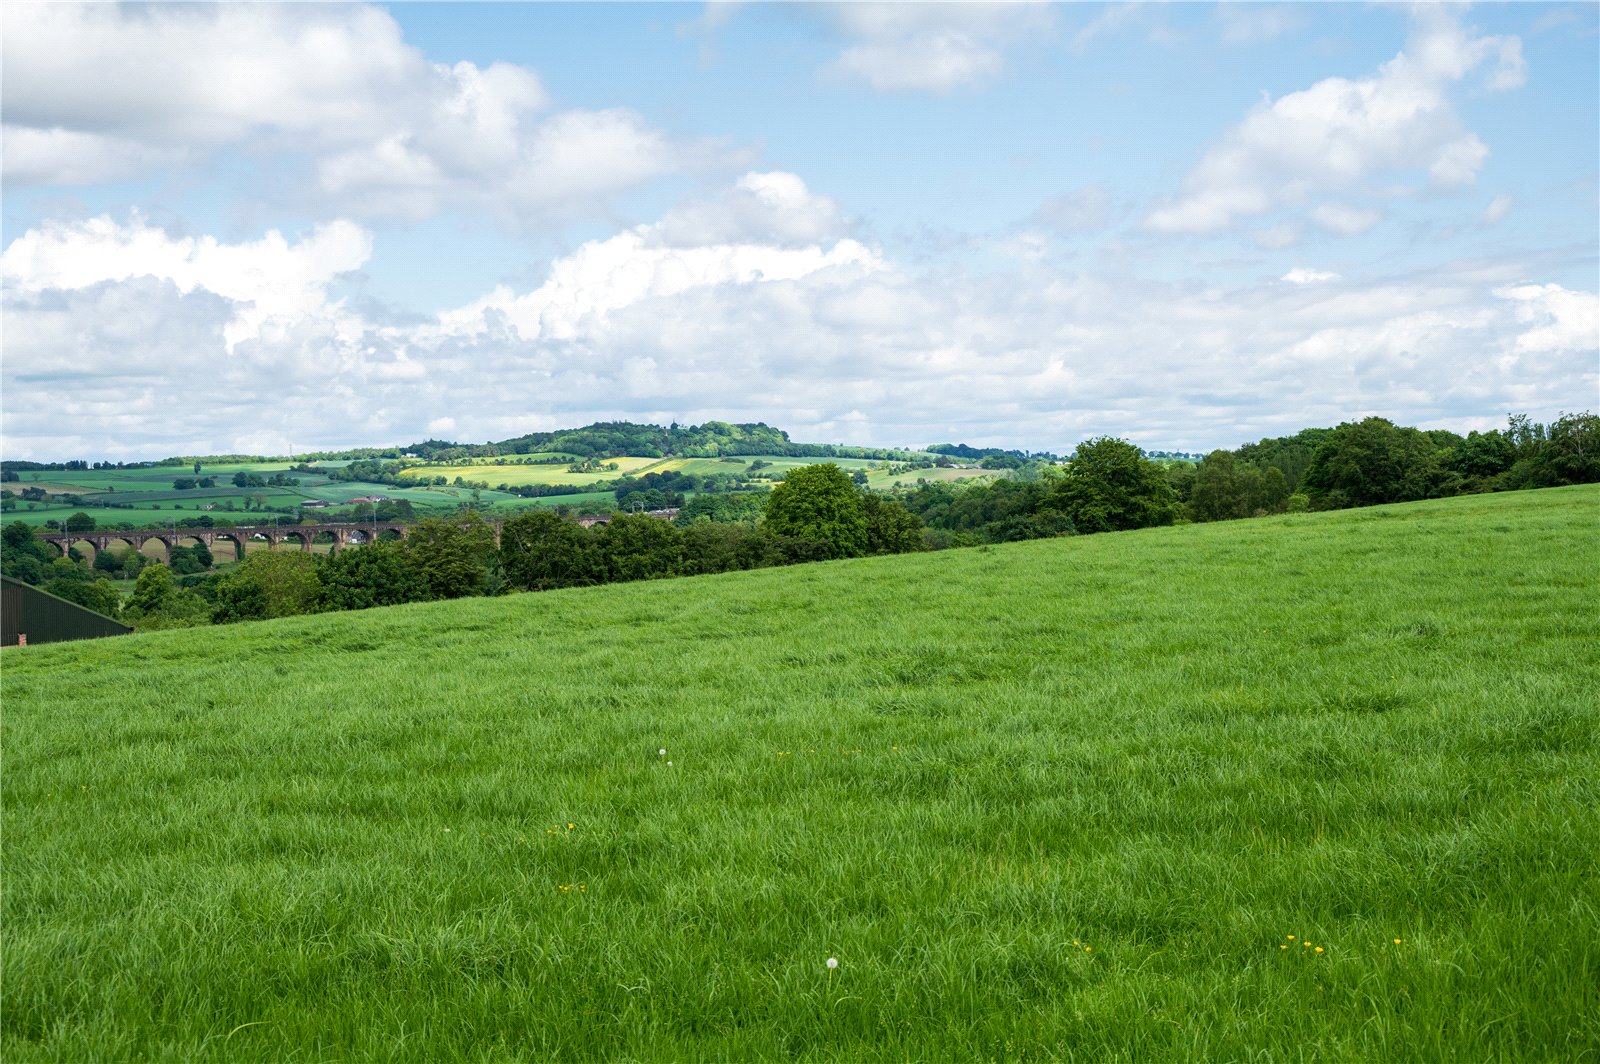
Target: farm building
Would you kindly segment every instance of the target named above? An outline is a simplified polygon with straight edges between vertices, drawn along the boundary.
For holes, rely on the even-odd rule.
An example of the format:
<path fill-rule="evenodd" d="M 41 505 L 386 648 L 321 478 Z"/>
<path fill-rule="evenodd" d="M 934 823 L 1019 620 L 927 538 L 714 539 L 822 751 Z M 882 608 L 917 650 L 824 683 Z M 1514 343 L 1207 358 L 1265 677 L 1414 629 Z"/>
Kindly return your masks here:
<path fill-rule="evenodd" d="M 133 629 L 100 614 L 9 577 L 0 577 L 0 647 L 105 637 L 130 634 Z"/>

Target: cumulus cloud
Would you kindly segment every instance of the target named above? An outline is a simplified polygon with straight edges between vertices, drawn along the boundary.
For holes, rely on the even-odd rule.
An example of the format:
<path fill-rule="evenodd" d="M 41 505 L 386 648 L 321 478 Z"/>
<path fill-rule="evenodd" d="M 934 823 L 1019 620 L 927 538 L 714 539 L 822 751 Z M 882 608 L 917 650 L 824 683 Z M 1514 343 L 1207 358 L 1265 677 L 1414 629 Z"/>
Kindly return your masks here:
<path fill-rule="evenodd" d="M 372 322 L 326 295 L 333 278 L 364 254 L 358 236 L 332 224 L 295 239 L 269 237 L 234 245 L 97 220 L 28 234 L 6 250 L 5 450 L 16 457 L 122 456 L 404 442 L 431 434 L 478 440 L 603 418 L 768 420 L 804 438 L 898 445 L 954 438 L 1063 450 L 1097 432 L 1124 433 L 1148 444 L 1203 449 L 1374 412 L 1408 423 L 1453 424 L 1506 409 L 1552 415 L 1595 394 L 1597 295 L 1486 270 L 1480 262 L 1377 283 L 1300 265 L 1280 278 L 1238 285 L 1095 276 L 1022 261 L 1006 272 L 913 271 L 846 237 L 819 244 L 738 243 L 670 244 L 648 225 L 587 243 L 553 263 L 543 284 L 525 293 L 503 288 L 433 322 Z M 229 340 L 229 330 L 261 300 L 279 308 L 256 330 Z M 245 267 L 254 258 L 299 279 L 280 290 Z M 97 251 L 84 265 L 51 258 L 72 240 Z M 800 216 L 814 209 L 810 192 L 790 198 Z M 743 192 L 788 184 L 761 174 Z"/>
<path fill-rule="evenodd" d="M 5 100 L 5 180 L 11 184 L 82 185 L 114 180 L 175 164 L 197 162 L 226 146 L 310 155 L 319 199 L 356 214 L 420 217 L 457 202 L 522 212 L 589 209 L 617 191 L 702 164 L 718 150 L 709 144 L 678 143 L 629 110 L 554 112 L 536 74 L 515 64 L 432 63 L 406 42 L 395 20 L 378 7 L 263 4 L 133 6 L 19 3 L 7 6 L 0 84 Z"/>
<path fill-rule="evenodd" d="M 877 90 L 945 93 L 992 78 L 1004 68 L 1004 48 L 1025 33 L 1049 24 L 1049 12 L 1043 5 L 1026 2 L 932 4 L 858 3 L 828 6 L 827 11 L 839 30 L 856 41 L 838 56 L 829 70 L 838 77 L 862 81 Z"/>
<path fill-rule="evenodd" d="M 440 316 L 441 329 L 450 334 L 480 333 L 508 325 L 523 339 L 553 338 L 570 339 L 620 309 L 645 300 L 669 300 L 697 288 L 785 281 L 830 271 L 849 279 L 882 267 L 877 255 L 855 240 L 839 239 L 828 249 L 819 241 L 837 230 L 836 208 L 830 199 L 813 195 L 797 176 L 781 173 L 747 174 L 722 199 L 680 207 L 656 225 L 639 226 L 604 240 L 592 241 L 552 265 L 548 279 L 538 288 L 520 296 L 504 285 L 473 303 Z"/>
<path fill-rule="evenodd" d="M 363 228 L 342 220 L 319 226 L 293 244 L 275 229 L 258 240 L 226 245 L 211 237 L 175 237 L 136 218 L 124 225 L 104 216 L 77 222 L 53 222 L 26 232 L 0 253 L 0 275 L 12 292 L 40 293 L 52 290 L 76 290 L 141 278 L 170 282 L 183 295 L 202 289 L 226 300 L 236 308 L 223 333 L 229 353 L 242 340 L 258 337 L 269 322 L 297 322 L 330 312 L 326 289 L 337 276 L 358 269 L 371 255 L 371 237 Z"/>
<path fill-rule="evenodd" d="M 1522 284 L 1495 289 L 1494 294 L 1513 303 L 1516 321 L 1529 326 L 1515 338 L 1515 347 L 1521 353 L 1539 353 L 1600 348 L 1600 300 L 1596 294 L 1569 290 L 1557 284 Z"/>
<path fill-rule="evenodd" d="M 1177 197 L 1154 208 L 1145 219 L 1145 227 L 1163 233 L 1208 233 L 1228 228 L 1240 219 L 1305 205 L 1317 193 L 1360 188 L 1370 177 L 1390 172 L 1425 172 L 1435 186 L 1456 187 L 1473 183 L 1490 150 L 1475 134 L 1465 131 L 1449 99 L 1450 87 L 1494 59 L 1487 87 L 1497 90 L 1518 87 L 1525 76 L 1519 40 L 1515 37 L 1473 36 L 1445 8 L 1425 5 L 1416 11 L 1416 25 L 1405 49 L 1370 77 L 1354 80 L 1334 76 L 1256 107 L 1212 147 L 1184 180 Z"/>
<path fill-rule="evenodd" d="M 799 176 L 785 172 L 751 172 L 741 178 L 720 197 L 687 204 L 671 212 L 651 230 L 653 238 L 664 245 L 686 247 L 716 244 L 764 244 L 780 246 L 809 245 L 835 240 L 849 229 L 837 201 L 811 192 Z"/>

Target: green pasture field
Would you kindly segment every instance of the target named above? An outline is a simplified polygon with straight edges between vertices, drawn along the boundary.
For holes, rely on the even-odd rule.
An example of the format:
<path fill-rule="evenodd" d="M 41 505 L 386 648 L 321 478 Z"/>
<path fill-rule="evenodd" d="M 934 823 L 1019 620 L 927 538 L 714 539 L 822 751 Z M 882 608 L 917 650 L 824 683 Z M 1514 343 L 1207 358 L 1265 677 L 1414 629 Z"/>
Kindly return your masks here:
<path fill-rule="evenodd" d="M 74 513 L 81 511 L 87 513 L 103 526 L 127 522 L 142 528 L 155 529 L 175 525 L 177 521 L 208 515 L 214 518 L 225 517 L 235 523 L 270 523 L 273 514 L 231 509 L 221 506 L 209 511 L 202 511 L 196 506 L 187 506 L 181 509 L 154 503 L 140 503 L 133 509 L 112 509 L 75 506 L 43 506 L 31 511 L 21 507 L 0 515 L 0 523 L 8 524 L 19 521 L 38 527 L 50 520 L 60 521 Z"/>
<path fill-rule="evenodd" d="M 4 650 L 4 876 L 0 884 L 5 983 L 0 1022 L 7 1064 L 36 1061 L 1594 1061 L 1600 1058 L 1600 698 L 1600 490 L 1593 486 L 1143 531 Z"/>

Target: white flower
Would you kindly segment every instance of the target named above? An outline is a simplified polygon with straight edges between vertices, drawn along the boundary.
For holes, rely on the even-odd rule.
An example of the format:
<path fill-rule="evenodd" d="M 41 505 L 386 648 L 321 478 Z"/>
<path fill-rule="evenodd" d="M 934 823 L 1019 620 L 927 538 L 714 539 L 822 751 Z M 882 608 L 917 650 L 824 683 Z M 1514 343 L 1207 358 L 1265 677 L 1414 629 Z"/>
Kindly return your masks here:
<path fill-rule="evenodd" d="M 670 760 L 666 762 L 667 767 L 671 767 L 674 763 Z"/>
<path fill-rule="evenodd" d="M 838 968 L 839 963 L 838 959 L 834 957 L 829 957 L 826 962 L 826 965 L 830 970 Z"/>
<path fill-rule="evenodd" d="M 667 752 L 665 748 L 658 749 L 658 755 L 664 757 Z"/>

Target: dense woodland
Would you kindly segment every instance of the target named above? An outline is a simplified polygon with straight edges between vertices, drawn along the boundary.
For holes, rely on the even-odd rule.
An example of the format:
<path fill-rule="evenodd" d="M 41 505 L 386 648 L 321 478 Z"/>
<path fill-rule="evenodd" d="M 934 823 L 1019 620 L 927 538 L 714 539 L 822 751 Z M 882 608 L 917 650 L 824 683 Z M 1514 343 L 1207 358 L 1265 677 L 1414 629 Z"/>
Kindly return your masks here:
<path fill-rule="evenodd" d="M 683 494 L 700 486 L 652 474 L 619 491 L 638 507 L 679 506 L 672 522 L 643 514 L 621 514 L 589 529 L 558 511 L 531 511 L 504 521 L 498 546 L 492 526 L 475 510 L 413 523 L 402 542 L 377 542 L 328 554 L 259 551 L 225 573 L 210 572 L 213 560 L 204 545 L 173 548 L 165 565 L 130 549 L 101 551 L 93 560 L 58 556 L 21 521 L 5 527 L 0 562 L 6 574 L 142 628 L 189 626 L 443 599 L 723 572 L 816 561 L 1368 505 L 1600 481 L 1600 417 L 1584 412 L 1543 425 L 1515 415 L 1506 429 L 1466 435 L 1401 427 L 1378 417 L 1211 452 L 1198 463 L 1153 460 L 1127 441 L 1103 437 L 1083 442 L 1064 465 L 1036 455 L 948 446 L 948 454 L 1007 462 L 1008 476 L 974 483 L 921 483 L 893 493 L 873 493 L 834 464 L 794 468 L 774 489 Z M 137 579 L 125 602 L 110 580 Z M 94 527 L 87 514 L 66 521 L 69 530 Z"/>

